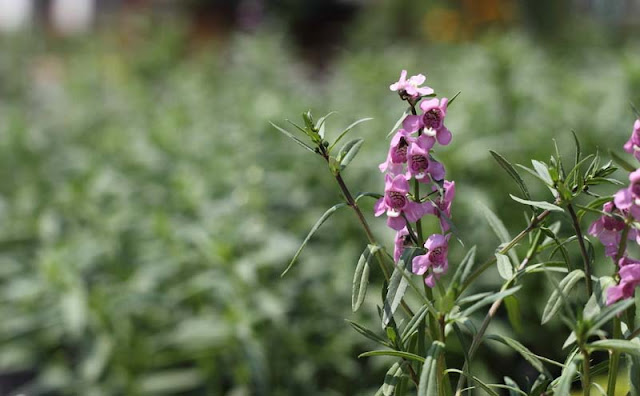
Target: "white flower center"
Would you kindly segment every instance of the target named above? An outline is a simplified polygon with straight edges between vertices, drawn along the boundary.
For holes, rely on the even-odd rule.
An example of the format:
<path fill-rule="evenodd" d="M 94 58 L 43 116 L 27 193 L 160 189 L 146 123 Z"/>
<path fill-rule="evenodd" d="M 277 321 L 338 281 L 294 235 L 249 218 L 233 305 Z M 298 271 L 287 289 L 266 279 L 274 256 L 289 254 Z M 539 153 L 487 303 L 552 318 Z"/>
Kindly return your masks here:
<path fill-rule="evenodd" d="M 386 213 L 388 217 L 398 217 L 400 216 L 400 212 L 393 209 L 388 209 Z"/>
<path fill-rule="evenodd" d="M 437 133 L 438 132 L 434 129 L 430 127 L 428 128 L 426 128 L 423 133 L 428 136 L 433 137 L 435 137 Z"/>

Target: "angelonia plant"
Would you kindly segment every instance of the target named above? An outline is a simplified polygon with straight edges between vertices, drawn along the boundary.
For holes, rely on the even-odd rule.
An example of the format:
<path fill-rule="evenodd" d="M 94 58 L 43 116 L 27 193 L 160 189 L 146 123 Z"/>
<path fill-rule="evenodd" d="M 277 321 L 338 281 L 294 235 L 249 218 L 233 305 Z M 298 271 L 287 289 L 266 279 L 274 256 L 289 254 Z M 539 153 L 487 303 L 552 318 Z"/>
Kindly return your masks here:
<path fill-rule="evenodd" d="M 408 78 L 404 69 L 398 81 L 389 86 L 407 108 L 390 133 L 389 151 L 378 170 L 384 177 L 384 194 L 370 192 L 354 195 L 341 176 L 358 152 L 364 140 L 354 138 L 337 148 L 337 144 L 357 125 L 370 119 L 361 119 L 348 126 L 331 143 L 325 133 L 328 114 L 316 121 L 309 111 L 303 114 L 303 125 L 289 122 L 302 134 L 302 138 L 276 124 L 272 125 L 302 147 L 323 158 L 335 180 L 344 200 L 329 209 L 314 225 L 283 274 L 291 270 L 303 248 L 321 225 L 338 210 L 349 207 L 355 214 L 369 242 L 355 266 L 352 289 L 352 308 L 354 312 L 362 306 L 369 286 L 370 265 L 377 265 L 384 279 L 378 312 L 382 329 L 370 329 L 352 321 L 348 321 L 357 332 L 379 345 L 379 349 L 362 353 L 359 357 L 390 356 L 396 359 L 381 382 L 377 395 L 426 395 L 443 396 L 467 394 L 509 395 L 570 395 L 572 389 L 589 394 L 615 395 L 622 357 L 627 361 L 630 395 L 640 395 L 640 258 L 633 258 L 631 245 L 640 243 L 640 170 L 614 152 L 609 153 L 622 170 L 629 171 L 628 184 L 609 177 L 617 169 L 611 161 L 602 164 L 599 153 L 583 156 L 578 138 L 574 132 L 575 156 L 570 165 L 560 156 L 558 146 L 548 162 L 532 160 L 531 167 L 511 163 L 495 151 L 490 154 L 514 181 L 521 194 L 510 198 L 524 206 L 527 223 L 515 237 L 511 237 L 498 216 L 487 208 L 483 209 L 488 224 L 501 242 L 490 257 L 476 265 L 476 247 L 465 248 L 453 221 L 452 205 L 455 199 L 456 183 L 447 178 L 446 167 L 435 158 L 439 147 L 455 143 L 455 135 L 446 126 L 447 114 L 457 95 L 450 99 L 437 96 L 433 89 L 423 85 L 427 79 L 422 73 Z M 514 339 L 501 334 L 487 334 L 488 326 L 501 307 L 506 308 L 512 327 L 520 326 L 518 292 L 529 277 L 542 274 L 552 289 L 540 319 L 542 325 L 559 316 L 567 326 L 567 337 L 563 345 L 564 361 L 557 361 L 541 356 Z M 518 383 L 508 376 L 503 383 L 487 383 L 472 371 L 472 363 L 480 345 L 486 342 L 499 342 L 519 353 L 539 375 L 524 383 Z M 395 234 L 392 251 L 376 239 L 369 225 L 369 214 L 361 211 L 360 200 L 374 198 L 373 216 L 383 218 Z M 478 292 L 475 280 L 494 266 L 503 282 L 499 290 Z M 533 200 L 521 172 L 531 175 L 551 192 L 549 201 Z M 623 149 L 640 161 L 640 114 L 633 108 L 637 116 L 631 136 Z M 435 218 L 440 232 L 425 236 L 422 221 L 427 217 Z M 447 356 L 458 355 L 461 347 L 464 357 L 463 367 L 449 367 Z M 612 195 L 594 192 L 597 185 L 620 185 L 620 189 Z M 447 254 L 454 249 L 466 249 L 464 259 L 451 263 Z M 596 250 L 589 236 L 603 244 L 605 257 L 596 257 Z M 611 258 L 613 266 L 602 265 L 597 272 L 608 274 L 598 277 L 594 275 L 593 266 Z M 592 379 L 607 375 L 606 389 Z M 582 224 L 586 215 L 593 219 L 584 233 Z M 477 324 L 477 314 L 488 307 L 483 320 Z"/>

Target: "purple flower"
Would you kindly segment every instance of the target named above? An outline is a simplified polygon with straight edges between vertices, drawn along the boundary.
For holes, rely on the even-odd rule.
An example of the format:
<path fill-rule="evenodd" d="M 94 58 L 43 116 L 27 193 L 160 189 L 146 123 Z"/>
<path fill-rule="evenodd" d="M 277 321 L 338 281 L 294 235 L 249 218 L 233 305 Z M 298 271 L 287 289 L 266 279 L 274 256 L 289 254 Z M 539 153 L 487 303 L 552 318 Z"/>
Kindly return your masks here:
<path fill-rule="evenodd" d="M 629 153 L 632 153 L 636 159 L 640 161 L 640 119 L 637 119 L 634 124 L 633 130 L 631 136 L 624 146 L 624 150 Z"/>
<path fill-rule="evenodd" d="M 640 168 L 629 175 L 629 179 L 631 183 L 628 188 L 619 190 L 614 197 L 614 202 L 616 207 L 623 211 L 628 211 L 635 220 L 640 220 Z"/>
<path fill-rule="evenodd" d="M 430 158 L 428 149 L 426 149 L 418 143 L 412 143 L 409 147 L 407 154 L 408 173 L 420 182 L 427 183 L 431 180 L 429 176 L 430 175 L 437 180 L 442 180 L 444 177 L 444 167 L 438 162 Z"/>
<path fill-rule="evenodd" d="M 406 227 L 396 233 L 394 247 L 394 261 L 397 262 L 399 261 L 401 257 L 405 247 L 411 246 L 411 240 L 409 236 L 409 233 Z"/>
<path fill-rule="evenodd" d="M 626 257 L 624 257 L 619 260 L 620 271 L 619 269 L 620 279 L 620 283 L 617 285 L 607 289 L 607 306 L 621 299 L 625 299 L 633 297 L 636 286 L 640 285 L 640 261 Z"/>
<path fill-rule="evenodd" d="M 442 216 L 442 212 L 449 218 L 451 218 L 451 208 L 452 202 L 455 196 L 455 182 L 445 180 L 443 187 L 443 194 L 432 202 L 427 208 L 427 213 L 435 215 L 439 218 L 442 231 L 447 232 L 450 228 L 449 224 Z M 434 186 L 432 190 L 436 191 L 438 187 Z"/>
<path fill-rule="evenodd" d="M 409 146 L 416 138 L 411 137 L 409 133 L 402 129 L 400 129 L 394 136 L 391 141 L 387 158 L 385 162 L 380 164 L 379 168 L 381 172 L 389 171 L 391 173 L 395 175 L 399 174 L 403 172 L 403 166 L 407 161 L 407 151 Z"/>
<path fill-rule="evenodd" d="M 451 141 L 451 133 L 444 125 L 444 120 L 446 116 L 448 98 L 443 98 L 439 101 L 435 97 L 434 99 L 422 101 L 420 107 L 424 114 L 419 115 L 408 115 L 403 121 L 403 128 L 409 132 L 414 132 L 424 127 L 423 133 L 428 136 L 436 138 L 439 144 L 446 145 Z"/>
<path fill-rule="evenodd" d="M 414 258 L 412 262 L 412 272 L 418 275 L 424 275 L 429 269 L 430 271 L 429 275 L 425 278 L 425 282 L 429 287 L 433 288 L 436 280 L 448 270 L 448 243 L 451 234 L 446 236 L 438 234 L 433 234 L 426 240 L 424 247 L 428 250 L 426 254 Z"/>
<path fill-rule="evenodd" d="M 607 256 L 614 257 L 617 253 L 621 238 L 621 232 L 624 227 L 624 222 L 621 220 L 611 216 L 603 215 L 591 224 L 588 230 L 589 234 L 598 238 L 605 247 L 605 255 Z M 612 201 L 603 205 L 602 212 L 621 214 Z"/>
<path fill-rule="evenodd" d="M 426 78 L 424 75 L 420 74 L 411 77 L 407 80 L 406 78 L 407 74 L 407 70 L 402 70 L 399 80 L 395 83 L 390 85 L 390 90 L 399 92 L 400 94 L 404 96 L 403 93 L 413 98 L 417 98 L 421 96 L 433 94 L 434 90 L 429 87 L 418 87 L 425 82 Z"/>
<path fill-rule="evenodd" d="M 403 174 L 392 176 L 387 174 L 385 178 L 385 192 L 384 197 L 379 199 L 374 206 L 374 210 L 375 216 L 379 216 L 386 212 L 387 216 L 387 225 L 394 230 L 399 231 L 406 226 L 406 222 L 403 213 L 410 222 L 414 222 L 424 215 L 424 210 L 423 206 L 410 200 L 407 195 L 409 191 L 409 184 Z"/>

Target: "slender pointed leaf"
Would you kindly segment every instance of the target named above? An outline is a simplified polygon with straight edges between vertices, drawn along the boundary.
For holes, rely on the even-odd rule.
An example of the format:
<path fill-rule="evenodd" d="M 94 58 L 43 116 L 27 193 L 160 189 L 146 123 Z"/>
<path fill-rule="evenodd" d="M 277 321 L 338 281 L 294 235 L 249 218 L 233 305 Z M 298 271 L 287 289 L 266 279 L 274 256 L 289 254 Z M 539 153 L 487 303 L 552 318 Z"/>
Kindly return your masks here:
<path fill-rule="evenodd" d="M 342 132 L 329 148 L 329 152 L 334 147 L 335 147 L 338 142 L 349 132 L 356 126 L 359 124 L 373 119 L 374 118 L 363 118 L 354 122 L 347 127 Z"/>
<path fill-rule="evenodd" d="M 576 164 L 578 164 L 580 162 L 581 152 L 581 146 L 578 138 L 576 132 L 572 130 L 572 132 L 571 130 L 573 136 L 576 148 L 575 163 Z"/>
<path fill-rule="evenodd" d="M 495 301 L 506 297 L 515 293 L 520 290 L 521 286 L 517 286 L 500 292 L 498 292 L 484 298 L 463 311 L 463 316 L 468 316 L 480 308 L 489 304 L 491 304 Z"/>
<path fill-rule="evenodd" d="M 483 211 L 485 217 L 490 226 L 498 238 L 501 243 L 508 243 L 511 239 L 511 238 L 504 224 L 497 216 L 497 215 L 486 206 L 482 205 L 481 207 Z M 516 263 L 518 262 L 517 256 L 513 250 L 509 250 L 508 254 L 512 261 Z"/>
<path fill-rule="evenodd" d="M 558 211 L 562 212 L 563 210 L 562 208 L 556 205 L 543 201 L 532 201 L 523 199 L 510 194 L 509 194 L 512 199 L 520 203 L 527 205 L 536 207 L 542 209 L 552 211 Z"/>
<path fill-rule="evenodd" d="M 504 300 L 505 306 L 507 312 L 508 318 L 511 325 L 516 332 L 520 334 L 523 333 L 523 329 L 522 320 L 519 301 L 516 296 L 507 296 Z"/>
<path fill-rule="evenodd" d="M 403 343 L 407 341 L 412 334 L 418 329 L 420 322 L 422 322 L 428 312 L 428 307 L 424 304 L 414 315 L 405 327 L 402 333 L 401 340 L 402 338 Z"/>
<path fill-rule="evenodd" d="M 369 263 L 374 255 L 380 248 L 378 245 L 368 245 L 361 255 L 357 264 L 354 274 L 352 292 L 352 308 L 353 312 L 357 311 L 363 302 L 366 295 L 367 288 L 369 281 L 369 276 L 370 268 Z"/>
<path fill-rule="evenodd" d="M 379 391 L 376 395 L 387 396 L 393 396 L 395 392 L 396 387 L 403 375 L 402 365 L 398 362 L 395 362 L 387 372 L 384 379 L 384 383 L 381 387 Z"/>
<path fill-rule="evenodd" d="M 507 256 L 499 253 L 494 253 L 497 260 L 497 266 L 499 274 L 503 279 L 508 280 L 512 279 L 513 275 L 513 266 L 511 262 Z"/>
<path fill-rule="evenodd" d="M 442 374 L 438 372 L 438 366 L 437 362 L 439 357 L 443 352 L 445 347 L 443 343 L 439 341 L 434 341 L 430 347 L 423 365 L 418 388 L 418 396 L 439 396 L 438 382 L 437 377 Z"/>
<path fill-rule="evenodd" d="M 551 375 L 542 362 L 546 362 L 561 367 L 565 367 L 562 363 L 537 355 L 531 351 L 519 342 L 511 338 L 501 335 L 488 335 L 487 338 L 496 341 L 500 342 L 508 346 L 517 352 L 539 372 L 539 373 L 544 374 L 551 379 Z"/>
<path fill-rule="evenodd" d="M 270 123 L 271 125 L 286 136 L 293 140 L 295 142 L 299 145 L 308 150 L 314 153 L 315 153 L 314 149 L 309 146 L 299 139 L 286 130 L 271 122 Z"/>
<path fill-rule="evenodd" d="M 571 396 L 571 386 L 573 382 L 574 378 L 578 371 L 578 366 L 577 362 L 581 359 L 577 358 L 573 358 L 565 367 L 562 372 L 561 376 L 559 377 L 557 385 L 555 389 L 554 396 Z"/>
<path fill-rule="evenodd" d="M 451 287 L 456 287 L 465 281 L 471 272 L 471 270 L 475 263 L 476 247 L 475 245 L 471 247 L 457 267 L 455 272 L 451 283 Z"/>
<path fill-rule="evenodd" d="M 583 271 L 579 269 L 576 269 L 564 277 L 560 282 L 557 289 L 553 291 L 544 309 L 541 323 L 544 324 L 553 318 L 561 306 L 566 296 L 574 287 L 577 282 L 585 276 Z"/>
<path fill-rule="evenodd" d="M 351 320 L 345 319 L 354 329 L 362 335 L 371 340 L 384 346 L 390 347 L 392 345 L 386 340 L 372 331 L 357 323 Z"/>
<path fill-rule="evenodd" d="M 640 358 L 640 344 L 628 340 L 616 339 L 609 339 L 605 340 L 600 340 L 592 342 L 586 346 L 591 350 L 611 350 L 636 356 Z"/>
<path fill-rule="evenodd" d="M 491 154 L 496 161 L 511 177 L 516 183 L 528 201 L 530 199 L 530 195 L 527 187 L 520 175 L 515 169 L 511 163 L 506 160 L 503 156 L 498 153 L 494 151 L 490 150 Z"/>
<path fill-rule="evenodd" d="M 388 138 L 389 137 L 395 133 L 406 117 L 407 115 L 411 113 L 410 107 L 404 111 L 400 117 L 396 122 L 386 137 Z"/>
<path fill-rule="evenodd" d="M 280 276 L 284 276 L 292 268 L 300 254 L 312 236 L 329 217 L 340 208 L 347 206 L 347 203 L 340 203 L 335 205 L 326 211 L 314 225 L 295 254 L 291 261 L 287 267 Z"/>
<path fill-rule="evenodd" d="M 408 284 L 408 280 L 403 276 L 405 261 L 401 259 L 395 268 L 390 279 L 384 302 L 383 311 L 383 317 L 382 324 L 383 328 L 387 327 L 402 299 L 406 291 Z"/>
<path fill-rule="evenodd" d="M 325 121 L 332 115 L 337 113 L 334 111 L 332 111 L 327 114 L 319 119 L 315 126 L 315 130 L 317 130 L 320 136 L 320 137 L 324 138 L 325 134 Z"/>
<path fill-rule="evenodd" d="M 425 362 L 425 358 L 408 352 L 399 351 L 395 350 L 376 350 L 374 351 L 370 351 L 362 353 L 357 357 L 362 358 L 362 357 L 383 356 L 389 356 L 398 357 L 423 363 Z"/>
<path fill-rule="evenodd" d="M 457 98 L 461 93 L 461 91 L 459 91 L 448 101 L 447 106 L 447 107 L 451 105 Z"/>
<path fill-rule="evenodd" d="M 355 157 L 359 151 L 364 141 L 363 139 L 359 138 L 360 139 L 355 139 L 348 142 L 340 149 L 337 159 L 340 165 L 340 171 L 343 171 Z"/>

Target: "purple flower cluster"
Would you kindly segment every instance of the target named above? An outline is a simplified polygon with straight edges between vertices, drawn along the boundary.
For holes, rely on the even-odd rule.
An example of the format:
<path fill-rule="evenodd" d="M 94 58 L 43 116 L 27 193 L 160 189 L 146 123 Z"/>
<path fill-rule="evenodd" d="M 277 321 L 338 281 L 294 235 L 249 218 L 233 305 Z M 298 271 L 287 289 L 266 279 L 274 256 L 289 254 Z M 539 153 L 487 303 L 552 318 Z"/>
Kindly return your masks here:
<path fill-rule="evenodd" d="M 618 273 L 620 280 L 618 285 L 611 287 L 607 290 L 607 304 L 611 304 L 619 300 L 633 297 L 636 286 L 640 285 L 640 261 L 628 257 L 626 250 L 626 240 L 634 240 L 640 244 L 640 231 L 632 227 L 632 223 L 640 221 L 640 168 L 629 175 L 630 185 L 618 191 L 614 196 L 613 202 L 604 203 L 602 211 L 607 213 L 592 223 L 588 231 L 590 235 L 597 236 L 605 248 L 605 255 L 611 257 L 619 268 Z M 632 135 L 624 147 L 625 151 L 634 155 L 636 159 L 640 160 L 640 119 L 635 121 Z M 626 233 L 626 239 L 622 239 Z"/>
<path fill-rule="evenodd" d="M 423 114 L 408 115 L 402 122 L 402 128 L 398 130 L 391 140 L 386 161 L 379 165 L 380 171 L 385 173 L 385 194 L 375 203 L 374 212 L 376 216 L 387 215 L 387 225 L 398 232 L 395 239 L 394 260 L 399 260 L 406 246 L 415 246 L 416 238 L 409 223 L 415 223 L 427 214 L 436 216 L 440 221 L 442 233 L 429 236 L 424 244 L 427 254 L 415 257 L 412 262 L 412 269 L 415 274 L 425 275 L 425 283 L 432 288 L 436 280 L 449 269 L 447 258 L 450 226 L 448 220 L 451 216 L 451 204 L 455 194 L 455 182 L 445 180 L 445 170 L 442 164 L 436 161 L 430 153 L 436 144 L 445 145 L 449 144 L 452 138 L 451 133 L 444 125 L 448 102 L 448 98 L 423 100 L 419 106 Z M 434 90 L 428 87 L 420 87 L 427 79 L 421 74 L 406 79 L 407 71 L 403 70 L 398 81 L 390 86 L 391 91 L 395 91 L 415 109 L 416 104 L 425 96 L 433 95 Z M 409 183 L 411 178 L 430 187 L 424 197 L 411 195 Z"/>

